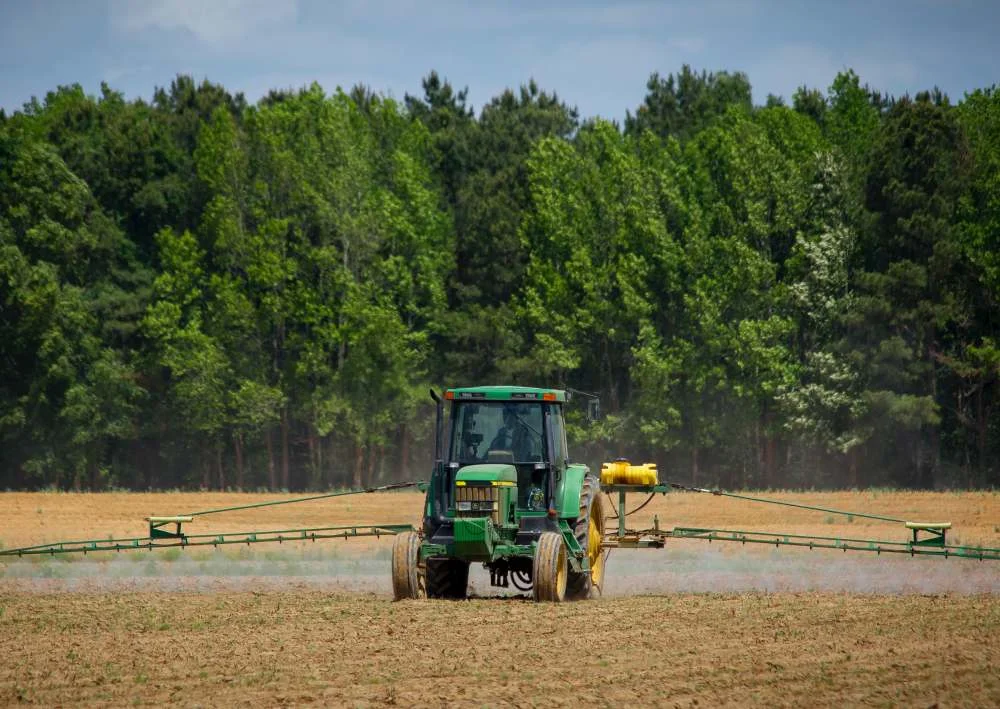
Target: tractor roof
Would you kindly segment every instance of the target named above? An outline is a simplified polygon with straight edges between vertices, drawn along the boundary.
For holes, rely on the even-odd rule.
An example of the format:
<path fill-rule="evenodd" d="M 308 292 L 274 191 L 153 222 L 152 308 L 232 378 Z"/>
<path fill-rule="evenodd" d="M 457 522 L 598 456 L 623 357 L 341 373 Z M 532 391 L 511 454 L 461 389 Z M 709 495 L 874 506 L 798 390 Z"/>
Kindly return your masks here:
<path fill-rule="evenodd" d="M 565 391 L 556 389 L 515 386 L 478 386 L 447 389 L 445 393 L 445 399 L 470 400 L 539 400 L 563 402 L 567 400 Z"/>

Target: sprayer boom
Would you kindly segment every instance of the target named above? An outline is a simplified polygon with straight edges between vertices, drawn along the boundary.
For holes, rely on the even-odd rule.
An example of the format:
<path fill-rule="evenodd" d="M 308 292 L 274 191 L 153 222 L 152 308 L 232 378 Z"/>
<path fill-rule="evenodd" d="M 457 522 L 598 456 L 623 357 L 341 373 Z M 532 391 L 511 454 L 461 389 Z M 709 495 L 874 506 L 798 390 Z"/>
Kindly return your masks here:
<path fill-rule="evenodd" d="M 915 522 L 887 516 L 847 511 L 702 488 L 691 487 L 671 482 L 642 485 L 621 484 L 613 481 L 614 476 L 605 474 L 604 479 L 612 478 L 601 487 L 610 496 L 617 493 L 617 528 L 605 536 L 603 546 L 607 548 L 663 548 L 667 539 L 693 539 L 771 545 L 776 547 L 787 546 L 848 551 L 861 551 L 944 557 L 955 557 L 981 560 L 1000 560 L 1000 548 L 952 545 L 946 542 L 946 533 L 953 525 L 949 522 Z M 759 503 L 798 508 L 855 518 L 862 518 L 901 524 L 911 534 L 907 540 L 889 540 L 723 529 L 676 527 L 669 529 L 660 528 L 659 519 L 655 517 L 651 528 L 637 530 L 626 528 L 625 519 L 643 508 L 656 494 L 666 494 L 672 490 L 708 494 Z M 645 501 L 630 511 L 626 511 L 628 493 L 649 495 Z"/>
<path fill-rule="evenodd" d="M 238 532 L 187 534 L 183 526 L 192 523 L 196 517 L 235 511 L 301 503 L 343 496 L 425 486 L 423 480 L 355 490 L 347 490 L 304 497 L 196 511 L 180 515 L 146 517 L 148 537 L 111 538 L 55 542 L 12 549 L 0 549 L 0 556 L 24 556 L 111 551 L 148 550 L 160 548 L 199 546 L 219 546 L 237 544 L 277 543 L 329 539 L 390 536 L 414 530 L 411 524 L 368 524 Z"/>

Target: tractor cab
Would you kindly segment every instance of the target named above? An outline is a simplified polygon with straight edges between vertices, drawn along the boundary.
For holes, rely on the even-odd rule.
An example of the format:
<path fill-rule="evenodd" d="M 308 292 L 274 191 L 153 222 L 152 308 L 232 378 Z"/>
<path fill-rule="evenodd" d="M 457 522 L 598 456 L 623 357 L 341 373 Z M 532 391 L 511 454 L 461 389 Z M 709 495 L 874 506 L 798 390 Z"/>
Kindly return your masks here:
<path fill-rule="evenodd" d="M 432 479 L 436 504 L 425 517 L 425 532 L 430 536 L 450 535 L 457 519 L 490 516 L 496 524 L 529 530 L 548 527 L 541 518 L 553 518 L 558 507 L 557 495 L 568 461 L 563 409 L 567 395 L 560 390 L 505 386 L 446 389 L 441 405 L 450 407 L 446 426 L 443 416 L 439 416 L 437 461 Z"/>
<path fill-rule="evenodd" d="M 528 512 L 548 513 L 557 478 L 566 466 L 566 446 L 562 407 L 566 396 L 560 391 L 520 387 L 483 387 L 472 389 L 446 390 L 445 399 L 451 400 L 450 437 L 446 464 L 460 482 L 463 477 L 504 476 L 503 467 L 512 467 L 517 490 L 517 509 Z"/>
<path fill-rule="evenodd" d="M 447 463 L 449 468 L 459 473 L 468 466 L 477 466 L 477 472 L 489 474 L 500 470 L 494 466 L 512 466 L 515 472 L 518 508 L 534 511 L 547 511 L 549 485 L 565 466 L 565 434 L 561 405 L 553 392 L 551 400 L 542 399 L 544 391 L 537 392 L 537 398 L 527 398 L 531 392 L 518 391 L 510 393 L 522 395 L 515 399 L 453 398 L 449 449 Z M 487 394 L 477 391 L 470 394 Z"/>

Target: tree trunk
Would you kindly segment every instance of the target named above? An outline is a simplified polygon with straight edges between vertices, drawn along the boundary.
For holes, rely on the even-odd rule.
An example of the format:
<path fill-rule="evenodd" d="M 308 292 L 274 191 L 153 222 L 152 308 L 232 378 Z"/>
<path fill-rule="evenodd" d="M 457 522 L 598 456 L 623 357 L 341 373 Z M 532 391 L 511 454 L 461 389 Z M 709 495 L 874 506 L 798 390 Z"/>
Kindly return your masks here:
<path fill-rule="evenodd" d="M 693 446 L 691 456 L 692 460 L 691 461 L 692 465 L 691 470 L 691 487 L 697 487 L 699 475 L 699 449 L 697 446 Z"/>
<path fill-rule="evenodd" d="M 929 490 L 934 489 L 940 462 L 940 428 L 939 424 L 930 424 L 928 432 L 930 452 L 929 452 L 927 464 L 925 465 L 922 483 L 922 487 Z"/>
<path fill-rule="evenodd" d="M 375 481 L 375 474 L 379 460 L 381 459 L 382 447 L 371 444 L 368 447 L 369 454 L 368 459 L 367 474 L 366 487 L 374 487 Z"/>
<path fill-rule="evenodd" d="M 272 492 L 277 489 L 276 465 L 275 462 L 273 441 L 272 434 L 272 429 L 268 428 L 265 438 L 268 460 L 268 472 L 269 488 Z"/>
<path fill-rule="evenodd" d="M 324 463 L 323 472 L 324 486 L 327 490 L 335 486 L 335 471 L 333 467 L 337 459 L 333 434 L 329 434 L 325 437 L 326 447 L 326 453 L 324 459 L 330 462 Z M 321 441 L 321 450 L 323 447 L 323 441 Z"/>
<path fill-rule="evenodd" d="M 90 463 L 91 472 L 90 477 L 91 478 L 90 489 L 93 493 L 99 491 L 100 475 L 99 465 L 95 462 Z"/>
<path fill-rule="evenodd" d="M 930 446 L 929 459 L 926 469 L 925 479 L 921 482 L 926 489 L 934 489 L 937 475 L 940 468 L 940 423 L 935 424 L 929 424 L 930 428 L 929 432 Z M 931 326 L 931 334 L 926 349 L 926 358 L 928 366 L 928 383 L 932 399 L 936 404 L 938 401 L 938 393 L 936 363 L 934 355 L 936 336 L 936 328 Z"/>
<path fill-rule="evenodd" d="M 603 356 L 605 363 L 605 374 L 609 387 L 609 399 L 610 411 L 614 413 L 618 413 L 620 403 L 619 398 L 618 383 L 614 375 L 612 360 L 610 350 L 610 346 L 605 338 L 602 342 Z M 622 451 L 619 448 L 619 456 Z"/>
<path fill-rule="evenodd" d="M 764 424 L 764 457 L 761 483 L 765 489 L 771 489 L 775 475 L 776 459 L 776 447 L 777 443 L 776 438 L 770 430 L 773 419 L 773 414 L 769 413 L 766 414 Z"/>
<path fill-rule="evenodd" d="M 362 488 L 362 471 L 364 460 L 364 447 L 359 443 L 355 443 L 355 456 L 353 474 L 353 486 L 356 490 Z"/>
<path fill-rule="evenodd" d="M 290 487 L 289 448 L 289 421 L 287 407 L 282 407 L 281 416 L 281 447 L 282 445 L 281 472 L 282 488 L 287 491 Z"/>
<path fill-rule="evenodd" d="M 409 467 L 409 435 L 407 426 L 404 424 L 400 426 L 400 452 L 399 475 L 399 480 L 407 480 L 410 478 Z"/>
<path fill-rule="evenodd" d="M 159 477 L 159 465 L 160 458 L 159 454 L 160 450 L 160 439 L 157 438 L 151 441 L 147 440 L 146 444 L 142 448 L 146 459 L 147 477 L 147 489 L 153 490 L 157 488 Z"/>
<path fill-rule="evenodd" d="M 211 477 L 210 465 L 205 455 L 204 456 L 205 451 L 202 449 L 201 463 L 202 473 L 201 490 L 210 490 L 210 475 Z"/>
<path fill-rule="evenodd" d="M 309 455 L 310 477 L 309 485 L 311 489 L 316 490 L 320 489 L 320 472 L 318 464 L 316 439 L 316 435 L 312 425 L 307 425 L 307 443 Z"/>
<path fill-rule="evenodd" d="M 323 437 L 318 437 L 316 442 L 317 470 L 320 489 L 328 489 L 328 483 L 323 464 Z"/>
<path fill-rule="evenodd" d="M 225 478 L 222 452 L 223 446 L 221 440 L 216 446 L 216 458 L 217 476 L 219 488 L 220 491 L 225 491 L 226 488 L 225 483 Z"/>
<path fill-rule="evenodd" d="M 762 444 L 761 417 L 760 416 L 754 421 L 753 434 L 753 445 L 756 454 L 753 459 L 756 468 L 754 471 L 755 478 L 759 480 L 762 472 L 765 466 L 765 445 Z M 747 489 L 746 460 L 747 456 L 744 454 L 743 478 L 741 488 Z"/>
<path fill-rule="evenodd" d="M 243 446 L 242 435 L 239 431 L 234 434 L 234 442 L 236 466 L 236 476 L 237 474 L 236 486 L 238 490 L 242 491 L 244 487 L 244 469 Z"/>
<path fill-rule="evenodd" d="M 988 423 L 985 416 L 984 405 L 984 391 L 986 387 L 985 383 L 978 388 L 976 395 L 976 423 L 977 445 L 977 483 L 982 485 L 985 481 L 986 459 L 986 455 Z"/>

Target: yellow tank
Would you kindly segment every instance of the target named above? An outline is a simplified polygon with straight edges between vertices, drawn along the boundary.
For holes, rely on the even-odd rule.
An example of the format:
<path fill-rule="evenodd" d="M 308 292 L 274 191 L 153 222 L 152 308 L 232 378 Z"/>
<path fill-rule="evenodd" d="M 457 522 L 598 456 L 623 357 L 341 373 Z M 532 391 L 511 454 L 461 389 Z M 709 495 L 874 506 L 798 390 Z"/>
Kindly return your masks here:
<path fill-rule="evenodd" d="M 647 463 L 640 465 L 632 465 L 628 460 L 620 459 L 615 461 L 603 463 L 600 478 L 602 485 L 631 485 L 650 486 L 658 484 L 658 473 L 655 463 Z"/>

